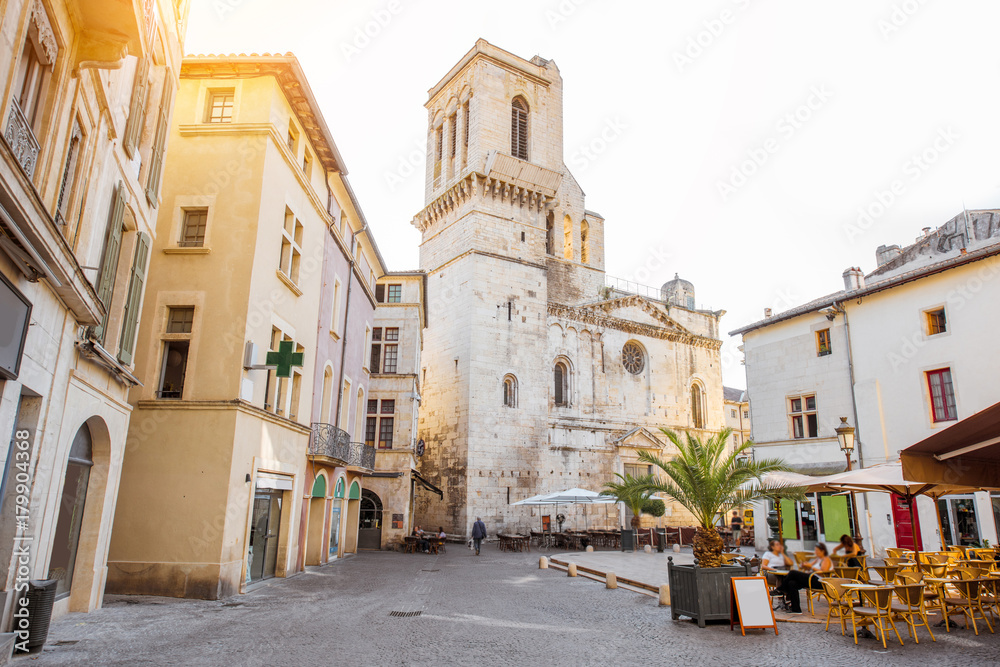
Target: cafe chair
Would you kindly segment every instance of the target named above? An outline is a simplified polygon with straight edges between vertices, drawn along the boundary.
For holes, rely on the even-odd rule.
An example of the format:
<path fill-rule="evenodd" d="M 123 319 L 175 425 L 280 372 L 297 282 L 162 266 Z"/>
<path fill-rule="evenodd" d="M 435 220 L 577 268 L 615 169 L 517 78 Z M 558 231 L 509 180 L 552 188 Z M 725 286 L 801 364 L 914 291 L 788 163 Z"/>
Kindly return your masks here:
<path fill-rule="evenodd" d="M 837 577 L 853 580 L 860 578 L 861 568 L 859 567 L 849 567 L 845 566 L 843 567 L 835 567 L 834 572 Z"/>
<path fill-rule="evenodd" d="M 887 648 L 886 639 L 887 631 L 891 627 L 902 646 L 903 642 L 893 621 L 891 607 L 893 592 L 893 588 L 862 589 L 858 590 L 861 606 L 851 607 L 850 616 L 853 628 L 855 642 L 857 645 L 857 629 L 859 624 L 864 625 L 869 622 L 878 630 L 878 634 L 883 644 L 883 648 Z"/>
<path fill-rule="evenodd" d="M 892 558 L 903 558 L 903 549 L 899 548 L 886 548 L 886 553 L 887 557 Z"/>
<path fill-rule="evenodd" d="M 852 590 L 844 588 L 842 584 L 851 583 L 850 579 L 832 578 L 821 579 L 823 587 L 822 591 L 825 596 L 829 606 L 826 623 L 825 631 L 828 631 L 831 619 L 838 619 L 841 627 L 843 637 L 846 633 L 846 620 L 849 616 L 850 610 L 853 606 Z"/>
<path fill-rule="evenodd" d="M 871 566 L 867 568 L 870 571 L 874 571 L 885 583 L 889 584 L 895 579 L 896 575 L 900 568 L 897 566 Z"/>
<path fill-rule="evenodd" d="M 907 623 L 909 633 L 914 642 L 919 643 L 916 630 L 916 626 L 922 626 L 927 629 L 932 641 L 936 641 L 930 627 L 926 613 L 926 601 L 924 595 L 924 584 L 912 584 L 901 586 L 895 586 L 894 591 L 900 603 L 893 603 L 890 608 L 893 614 Z"/>
<path fill-rule="evenodd" d="M 966 630 L 971 619 L 975 634 L 978 636 L 978 630 L 977 619 L 985 621 L 991 633 L 994 633 L 991 622 L 986 616 L 982 605 L 980 580 L 976 579 L 958 580 L 949 582 L 949 586 L 953 586 L 958 595 L 943 597 L 943 602 L 945 609 L 946 630 L 949 626 L 948 621 L 950 615 L 961 612 L 965 618 Z"/>
<path fill-rule="evenodd" d="M 980 599 L 981 603 L 995 621 L 1000 617 L 1000 579 L 992 578 L 980 579 Z"/>
<path fill-rule="evenodd" d="M 815 588 L 812 585 L 814 581 L 818 581 L 821 585 L 823 580 L 830 578 L 835 576 L 833 572 L 827 573 L 811 573 L 809 576 L 809 586 L 805 589 L 807 596 L 808 607 L 810 615 L 814 615 L 814 598 L 819 599 L 824 595 L 824 589 L 822 586 Z"/>
<path fill-rule="evenodd" d="M 800 566 L 807 561 L 815 557 L 815 553 L 808 551 L 793 551 L 793 557 L 796 567 Z"/>
<path fill-rule="evenodd" d="M 918 570 L 927 576 L 938 578 L 944 577 L 948 569 L 947 561 L 943 562 L 920 562 L 918 565 Z"/>

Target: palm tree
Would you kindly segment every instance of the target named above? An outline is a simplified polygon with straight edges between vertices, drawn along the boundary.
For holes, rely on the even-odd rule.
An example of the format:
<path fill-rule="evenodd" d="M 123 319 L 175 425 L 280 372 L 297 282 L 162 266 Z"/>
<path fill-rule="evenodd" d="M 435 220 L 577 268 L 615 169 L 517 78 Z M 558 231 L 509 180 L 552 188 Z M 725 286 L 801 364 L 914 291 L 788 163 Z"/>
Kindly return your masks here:
<path fill-rule="evenodd" d="M 638 528 L 643 506 L 654 491 L 645 488 L 655 483 L 654 475 L 635 477 L 629 474 L 623 475 L 615 473 L 620 482 L 609 482 L 604 485 L 601 495 L 612 496 L 627 506 L 633 515 L 631 522 L 632 528 Z"/>
<path fill-rule="evenodd" d="M 717 567 L 721 564 L 722 540 L 715 527 L 716 518 L 759 499 L 775 495 L 777 487 L 760 480 L 767 473 L 790 470 L 780 458 L 751 461 L 745 453 L 754 443 L 748 440 L 730 452 L 725 452 L 732 430 L 727 428 L 703 441 L 688 433 L 685 439 L 671 430 L 660 429 L 678 450 L 678 456 L 671 460 L 665 460 L 646 451 L 639 452 L 640 461 L 657 466 L 665 474 L 660 480 L 651 475 L 641 481 L 636 479 L 628 491 L 634 493 L 662 493 L 667 494 L 692 513 L 698 523 L 694 543 L 694 555 L 701 567 Z"/>

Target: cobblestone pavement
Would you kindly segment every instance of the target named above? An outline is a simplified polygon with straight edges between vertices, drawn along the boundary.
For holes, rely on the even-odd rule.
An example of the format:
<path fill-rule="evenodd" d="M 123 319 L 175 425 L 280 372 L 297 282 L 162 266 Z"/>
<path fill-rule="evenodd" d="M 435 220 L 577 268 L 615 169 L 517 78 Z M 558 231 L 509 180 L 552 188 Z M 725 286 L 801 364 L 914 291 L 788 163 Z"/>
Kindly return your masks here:
<path fill-rule="evenodd" d="M 873 640 L 862 640 L 858 647 L 833 628 L 827 634 L 817 625 L 779 624 L 780 636 L 755 630 L 745 638 L 724 624 L 701 629 L 688 620 L 672 621 L 668 608 L 659 608 L 655 599 L 625 590 L 607 590 L 597 582 L 537 568 L 537 553 L 505 554 L 488 545 L 478 559 L 462 546 L 452 545 L 445 555 L 368 552 L 220 602 L 109 596 L 103 609 L 89 614 L 71 614 L 54 622 L 43 654 L 16 660 L 23 665 L 279 665 L 283 664 L 394 665 L 578 665 L 641 662 L 647 664 L 786 665 L 842 664 L 859 665 L 996 665 L 1000 651 L 1000 634 L 975 636 L 971 630 L 936 631 L 939 641 L 890 645 L 887 651 Z M 392 617 L 393 612 L 422 612 L 418 617 Z"/>

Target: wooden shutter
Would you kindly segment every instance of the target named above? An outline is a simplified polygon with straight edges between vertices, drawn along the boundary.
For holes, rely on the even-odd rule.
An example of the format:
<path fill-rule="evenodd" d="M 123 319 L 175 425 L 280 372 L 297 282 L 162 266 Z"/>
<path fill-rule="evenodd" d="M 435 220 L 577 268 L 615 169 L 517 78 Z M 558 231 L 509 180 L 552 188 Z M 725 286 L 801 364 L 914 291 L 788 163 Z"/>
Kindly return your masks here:
<path fill-rule="evenodd" d="M 112 299 L 120 251 L 125 207 L 125 187 L 123 183 L 119 182 L 114 193 L 108 229 L 98 282 L 97 291 L 98 297 L 105 309 L 105 313 L 101 323 L 94 329 L 94 335 L 97 340 L 103 343 L 106 328 Z"/>
<path fill-rule="evenodd" d="M 167 69 L 159 109 L 156 133 L 152 150 L 145 192 L 150 205 L 156 208 L 160 189 L 166 142 L 169 130 L 169 117 L 171 108 L 173 92 L 170 71 Z"/>
<path fill-rule="evenodd" d="M 140 232 L 137 236 L 136 248 L 131 273 L 124 315 L 124 321 L 119 348 L 118 358 L 123 364 L 130 365 L 133 361 L 136 338 L 149 254 L 150 244 L 150 238 L 147 234 Z"/>
<path fill-rule="evenodd" d="M 145 109 L 148 96 L 149 83 L 148 79 L 149 63 L 147 59 L 143 58 L 138 61 L 130 106 L 130 110 L 123 141 L 123 146 L 130 158 L 134 156 L 140 140 L 145 113 Z"/>

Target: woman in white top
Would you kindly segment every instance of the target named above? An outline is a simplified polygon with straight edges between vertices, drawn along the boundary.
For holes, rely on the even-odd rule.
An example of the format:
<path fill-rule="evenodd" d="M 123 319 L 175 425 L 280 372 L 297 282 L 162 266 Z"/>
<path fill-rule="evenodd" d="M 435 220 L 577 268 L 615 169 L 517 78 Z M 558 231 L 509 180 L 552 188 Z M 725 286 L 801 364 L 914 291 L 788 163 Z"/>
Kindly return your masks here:
<path fill-rule="evenodd" d="M 770 586 L 775 587 L 777 580 L 776 576 L 769 570 L 776 570 L 789 569 L 793 566 L 793 562 L 784 552 L 784 547 L 782 542 L 777 539 L 771 539 L 768 544 L 769 549 L 765 553 L 762 558 L 761 570 L 765 575 Z"/>

